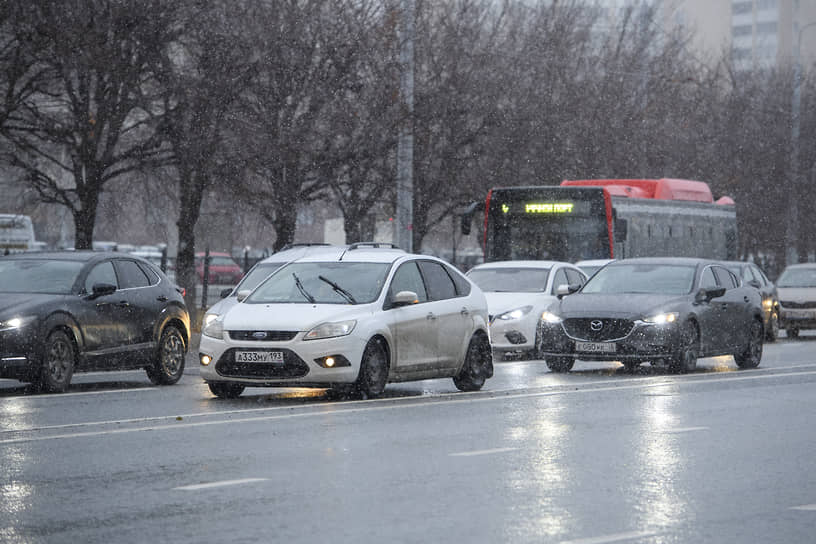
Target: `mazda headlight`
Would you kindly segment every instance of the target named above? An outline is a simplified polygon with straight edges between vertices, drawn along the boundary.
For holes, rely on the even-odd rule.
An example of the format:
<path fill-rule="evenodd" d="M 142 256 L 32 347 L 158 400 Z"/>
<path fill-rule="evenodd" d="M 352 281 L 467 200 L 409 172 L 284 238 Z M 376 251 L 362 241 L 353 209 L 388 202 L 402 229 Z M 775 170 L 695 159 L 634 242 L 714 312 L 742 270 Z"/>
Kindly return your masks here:
<path fill-rule="evenodd" d="M 553 313 L 548 311 L 544 311 L 541 316 L 541 320 L 546 323 L 553 324 L 560 323 L 563 321 L 561 317 Z"/>
<path fill-rule="evenodd" d="M 515 320 L 520 319 L 531 311 L 533 307 L 531 306 L 526 306 L 509 311 L 500 314 L 493 319 L 497 320 Z"/>
<path fill-rule="evenodd" d="M 1 321 L 0 322 L 0 332 L 16 330 L 19 330 L 36 321 L 38 316 L 24 316 L 22 317 L 16 317 Z"/>
<path fill-rule="evenodd" d="M 672 323 L 678 319 L 679 315 L 677 312 L 670 312 L 666 313 L 662 313 L 647 317 L 642 320 L 647 323 L 660 325 Z"/>
<path fill-rule="evenodd" d="M 303 340 L 310 340 L 327 338 L 345 336 L 352 332 L 356 324 L 356 320 L 348 320 L 339 322 L 325 323 L 319 325 L 306 333 Z"/>
<path fill-rule="evenodd" d="M 223 337 L 223 321 L 218 315 L 212 314 L 207 314 L 204 319 L 202 329 L 202 334 L 209 337 L 220 339 Z M 211 315 L 213 317 L 208 320 Z"/>

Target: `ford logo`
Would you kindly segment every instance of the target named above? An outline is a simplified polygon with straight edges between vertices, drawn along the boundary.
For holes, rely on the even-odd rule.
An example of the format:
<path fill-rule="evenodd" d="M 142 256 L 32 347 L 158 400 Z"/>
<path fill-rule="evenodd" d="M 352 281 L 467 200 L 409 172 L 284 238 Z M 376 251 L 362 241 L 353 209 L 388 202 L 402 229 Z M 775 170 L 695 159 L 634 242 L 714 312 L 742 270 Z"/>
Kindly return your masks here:
<path fill-rule="evenodd" d="M 592 320 L 590 323 L 590 327 L 592 331 L 600 331 L 603 327 L 603 321 L 599 320 Z"/>
<path fill-rule="evenodd" d="M 267 337 L 267 333 L 264 331 L 258 331 L 252 333 L 252 337 L 258 339 L 263 339 Z"/>

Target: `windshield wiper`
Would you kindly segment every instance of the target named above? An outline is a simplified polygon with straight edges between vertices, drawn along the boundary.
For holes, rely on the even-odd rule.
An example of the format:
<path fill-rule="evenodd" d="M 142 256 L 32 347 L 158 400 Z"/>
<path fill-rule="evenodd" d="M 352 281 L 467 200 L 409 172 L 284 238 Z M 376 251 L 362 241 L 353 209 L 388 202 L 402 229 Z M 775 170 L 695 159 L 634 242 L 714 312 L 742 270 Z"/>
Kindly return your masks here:
<path fill-rule="evenodd" d="M 304 287 L 297 275 L 293 271 L 292 275 L 295 281 L 296 286 L 300 292 L 309 302 L 314 303 L 317 301 Z"/>
<path fill-rule="evenodd" d="M 357 303 L 354 297 L 347 291 L 334 282 L 323 276 L 319 274 L 318 278 L 331 286 L 332 286 L 333 290 L 337 292 L 345 298 L 349 302 L 352 304 L 356 304 Z"/>

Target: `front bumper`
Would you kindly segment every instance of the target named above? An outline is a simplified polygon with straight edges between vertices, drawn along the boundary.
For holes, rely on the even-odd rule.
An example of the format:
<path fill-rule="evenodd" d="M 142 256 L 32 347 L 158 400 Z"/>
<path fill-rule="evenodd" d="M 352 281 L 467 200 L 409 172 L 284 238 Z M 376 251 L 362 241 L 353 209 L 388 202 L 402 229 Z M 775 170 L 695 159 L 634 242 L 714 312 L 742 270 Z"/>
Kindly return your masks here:
<path fill-rule="evenodd" d="M 781 307 L 780 309 L 779 322 L 780 328 L 816 329 L 816 309 L 792 309 Z"/>
<path fill-rule="evenodd" d="M 39 342 L 34 339 L 29 330 L 21 331 L 14 330 L 0 332 L 0 378 L 16 379 L 25 381 L 31 379 L 36 373 L 39 360 L 36 348 Z"/>
<path fill-rule="evenodd" d="M 509 352 L 525 352 L 533 350 L 535 347 L 535 343 L 537 322 L 537 316 L 532 316 L 533 311 L 522 319 L 504 320 L 494 319 L 490 324 L 490 330 L 491 344 L 493 349 L 494 355 L 499 356 Z"/>
<path fill-rule="evenodd" d="M 636 322 L 629 333 L 624 336 L 606 341 L 595 341 L 591 339 L 570 336 L 561 323 L 541 323 L 541 356 L 571 357 L 582 360 L 603 361 L 615 360 L 636 361 L 650 361 L 667 358 L 675 354 L 681 346 L 681 331 L 679 322 L 658 325 Z M 580 350 L 580 343 L 590 343 L 597 351 Z"/>
<path fill-rule="evenodd" d="M 199 372 L 206 382 L 226 382 L 239 383 L 246 386 L 310 386 L 327 387 L 337 384 L 351 384 L 356 380 L 366 341 L 353 335 L 315 340 L 303 341 L 304 332 L 300 332 L 290 341 L 238 341 L 230 339 L 226 331 L 222 337 L 218 339 L 202 335 L 199 350 Z M 235 351 L 279 351 L 284 353 L 284 363 L 235 362 Z M 346 359 L 351 365 L 326 368 L 317 363 L 316 359 L 339 355 Z M 203 355 L 212 359 L 208 365 L 202 364 Z"/>

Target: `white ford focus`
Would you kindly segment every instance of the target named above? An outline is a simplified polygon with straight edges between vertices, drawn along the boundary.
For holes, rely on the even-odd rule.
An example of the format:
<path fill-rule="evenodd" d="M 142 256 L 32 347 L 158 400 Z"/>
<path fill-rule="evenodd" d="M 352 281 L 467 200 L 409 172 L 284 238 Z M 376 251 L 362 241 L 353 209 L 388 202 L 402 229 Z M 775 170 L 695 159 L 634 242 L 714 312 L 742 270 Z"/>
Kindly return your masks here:
<path fill-rule="evenodd" d="M 478 390 L 493 373 L 486 300 L 480 289 L 454 268 L 438 259 L 372 244 L 356 244 L 301 258 L 280 268 L 235 305 L 221 315 L 208 314 L 202 328 L 199 354 L 201 375 L 215 395 L 224 398 L 238 397 L 247 386 L 307 386 L 354 390 L 366 397 L 378 397 L 388 382 L 452 377 L 457 388 L 464 391 Z"/>

